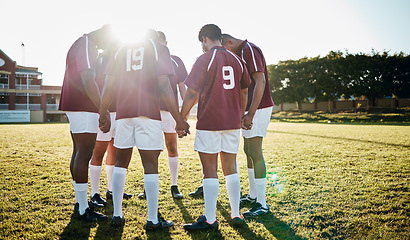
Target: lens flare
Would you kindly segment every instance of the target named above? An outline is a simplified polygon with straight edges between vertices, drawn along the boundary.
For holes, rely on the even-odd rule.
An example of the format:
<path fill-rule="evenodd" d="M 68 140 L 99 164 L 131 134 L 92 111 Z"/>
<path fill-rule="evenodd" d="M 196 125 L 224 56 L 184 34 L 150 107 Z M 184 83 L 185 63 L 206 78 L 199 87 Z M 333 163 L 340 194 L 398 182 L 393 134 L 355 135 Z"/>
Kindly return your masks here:
<path fill-rule="evenodd" d="M 269 193 L 275 195 L 284 191 L 284 176 L 281 174 L 279 174 L 277 173 L 281 171 L 276 169 L 275 170 L 271 172 L 267 172 L 267 188 L 270 189 Z"/>

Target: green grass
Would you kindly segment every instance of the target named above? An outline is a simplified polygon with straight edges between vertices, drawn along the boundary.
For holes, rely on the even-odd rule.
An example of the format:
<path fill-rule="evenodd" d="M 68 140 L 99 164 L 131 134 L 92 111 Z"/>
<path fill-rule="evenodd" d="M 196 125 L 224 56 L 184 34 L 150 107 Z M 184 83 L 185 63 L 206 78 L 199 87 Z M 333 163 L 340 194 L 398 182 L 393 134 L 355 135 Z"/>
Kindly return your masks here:
<path fill-rule="evenodd" d="M 276 121 L 286 122 L 303 123 L 327 123 L 360 124 L 365 124 L 390 125 L 410 125 L 410 108 L 406 108 L 396 109 L 395 112 L 388 112 L 384 113 L 380 112 L 376 112 L 377 109 L 372 112 L 349 112 L 329 113 L 324 111 L 310 112 L 286 112 L 284 111 L 276 112 L 272 115 L 272 119 Z"/>
<path fill-rule="evenodd" d="M 168 164 L 165 152 L 160 155 L 160 211 L 166 218 L 174 221 L 175 227 L 168 230 L 148 234 L 144 229 L 146 218 L 146 201 L 135 197 L 124 201 L 123 209 L 127 222 L 123 228 L 112 228 L 108 222 L 92 224 L 82 222 L 73 217 L 74 194 L 69 171 L 69 161 L 72 149 L 68 124 L 32 124 L 0 125 L 0 239 L 192 239 L 410 239 L 410 127 L 394 125 L 296 123 L 272 122 L 269 127 L 267 136 L 264 142 L 264 152 L 268 173 L 267 201 L 270 205 L 272 213 L 255 220 L 249 220 L 247 229 L 236 229 L 229 226 L 230 209 L 222 173 L 219 169 L 220 187 L 217 210 L 217 216 L 220 226 L 220 231 L 188 234 L 181 225 L 193 221 L 204 212 L 203 199 L 191 199 L 187 194 L 201 184 L 201 168 L 197 153 L 193 151 L 194 134 L 179 141 L 180 166 L 179 171 L 179 187 L 185 198 L 181 200 L 170 199 L 170 181 Z M 143 190 L 143 170 L 138 154 L 136 150 L 127 174 L 126 191 L 135 195 Z M 238 157 L 241 168 L 241 185 L 244 193 L 249 192 L 244 152 L 240 149 Z M 106 180 L 104 167 L 99 191 L 105 192 Z M 110 204 L 103 212 L 111 216 L 114 210 Z M 191 122 L 191 131 L 196 124 Z"/>

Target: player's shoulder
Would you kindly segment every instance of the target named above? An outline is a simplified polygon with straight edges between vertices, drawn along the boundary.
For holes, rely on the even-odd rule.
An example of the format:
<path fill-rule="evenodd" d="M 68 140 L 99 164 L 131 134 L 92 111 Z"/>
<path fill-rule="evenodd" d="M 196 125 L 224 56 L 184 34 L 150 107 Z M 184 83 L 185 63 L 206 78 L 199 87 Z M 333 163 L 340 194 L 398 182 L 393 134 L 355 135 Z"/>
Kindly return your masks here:
<path fill-rule="evenodd" d="M 205 62 L 211 59 L 214 51 L 213 50 L 209 50 L 198 57 L 195 62 L 198 63 Z"/>
<path fill-rule="evenodd" d="M 171 55 L 171 58 L 175 60 L 176 61 L 182 61 L 179 57 L 175 55 Z"/>
<path fill-rule="evenodd" d="M 256 53 L 262 54 L 262 52 L 260 48 L 261 47 L 259 47 L 255 44 L 246 40 L 245 39 L 244 48 L 243 46 L 243 51 L 247 51 L 252 52 L 255 54 Z"/>

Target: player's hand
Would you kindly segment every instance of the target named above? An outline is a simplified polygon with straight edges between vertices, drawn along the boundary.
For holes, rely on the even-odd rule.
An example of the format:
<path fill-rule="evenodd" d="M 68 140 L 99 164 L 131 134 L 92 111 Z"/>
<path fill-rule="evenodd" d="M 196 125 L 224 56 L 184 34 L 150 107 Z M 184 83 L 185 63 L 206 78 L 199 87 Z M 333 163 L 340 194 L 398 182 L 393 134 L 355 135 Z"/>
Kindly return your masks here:
<path fill-rule="evenodd" d="M 111 124 L 111 120 L 110 115 L 108 112 L 104 114 L 100 114 L 99 121 L 99 126 L 100 130 L 104 133 L 106 133 L 110 131 Z"/>
<path fill-rule="evenodd" d="M 177 122 L 176 127 L 176 131 L 178 135 L 179 138 L 183 138 L 183 137 L 188 135 L 189 134 L 190 134 L 189 128 L 190 128 L 189 124 L 185 121 L 180 121 L 182 122 Z"/>
<path fill-rule="evenodd" d="M 246 114 L 242 117 L 241 126 L 242 128 L 246 130 L 250 130 L 252 127 L 253 124 L 252 120 L 253 122 L 253 117 L 247 114 Z"/>
<path fill-rule="evenodd" d="M 189 112 L 187 115 L 183 117 L 184 121 L 186 121 L 187 122 L 189 118 Z"/>

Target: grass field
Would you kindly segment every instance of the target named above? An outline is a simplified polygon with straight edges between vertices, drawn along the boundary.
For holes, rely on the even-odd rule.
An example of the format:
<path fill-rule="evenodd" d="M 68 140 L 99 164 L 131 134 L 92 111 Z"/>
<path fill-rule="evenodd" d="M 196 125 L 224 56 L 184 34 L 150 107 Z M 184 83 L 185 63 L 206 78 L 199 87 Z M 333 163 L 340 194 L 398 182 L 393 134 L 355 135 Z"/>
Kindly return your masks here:
<path fill-rule="evenodd" d="M 186 198 L 174 201 L 170 196 L 170 180 L 166 153 L 160 155 L 160 211 L 166 218 L 175 222 L 173 229 L 148 234 L 144 229 L 146 218 L 146 201 L 135 197 L 124 201 L 123 209 L 127 222 L 123 228 L 112 228 L 109 221 L 95 224 L 87 224 L 76 219 L 73 215 L 74 194 L 69 171 L 69 161 L 72 149 L 68 124 L 32 124 L 0 125 L 0 239 L 192 239 L 410 239 L 410 127 L 393 125 L 345 124 L 271 122 L 264 144 L 264 152 L 268 173 L 267 201 L 271 208 L 271 213 L 255 220 L 247 220 L 248 228 L 236 229 L 229 226 L 230 210 L 223 175 L 219 171 L 220 189 L 216 214 L 220 225 L 219 231 L 189 234 L 182 227 L 184 223 L 192 222 L 204 212 L 203 199 L 191 199 L 187 194 L 201 184 L 201 168 L 197 153 L 193 151 L 194 134 L 179 141 L 180 166 L 179 171 L 179 188 Z M 126 192 L 136 195 L 143 190 L 143 171 L 138 154 L 136 150 L 127 174 Z M 241 148 L 238 157 L 241 167 L 241 184 L 243 192 L 247 194 L 248 184 L 244 153 Z M 103 167 L 100 191 L 105 194 L 106 179 Z M 111 216 L 114 210 L 110 204 L 103 212 Z M 192 121 L 191 130 L 195 129 Z"/>

